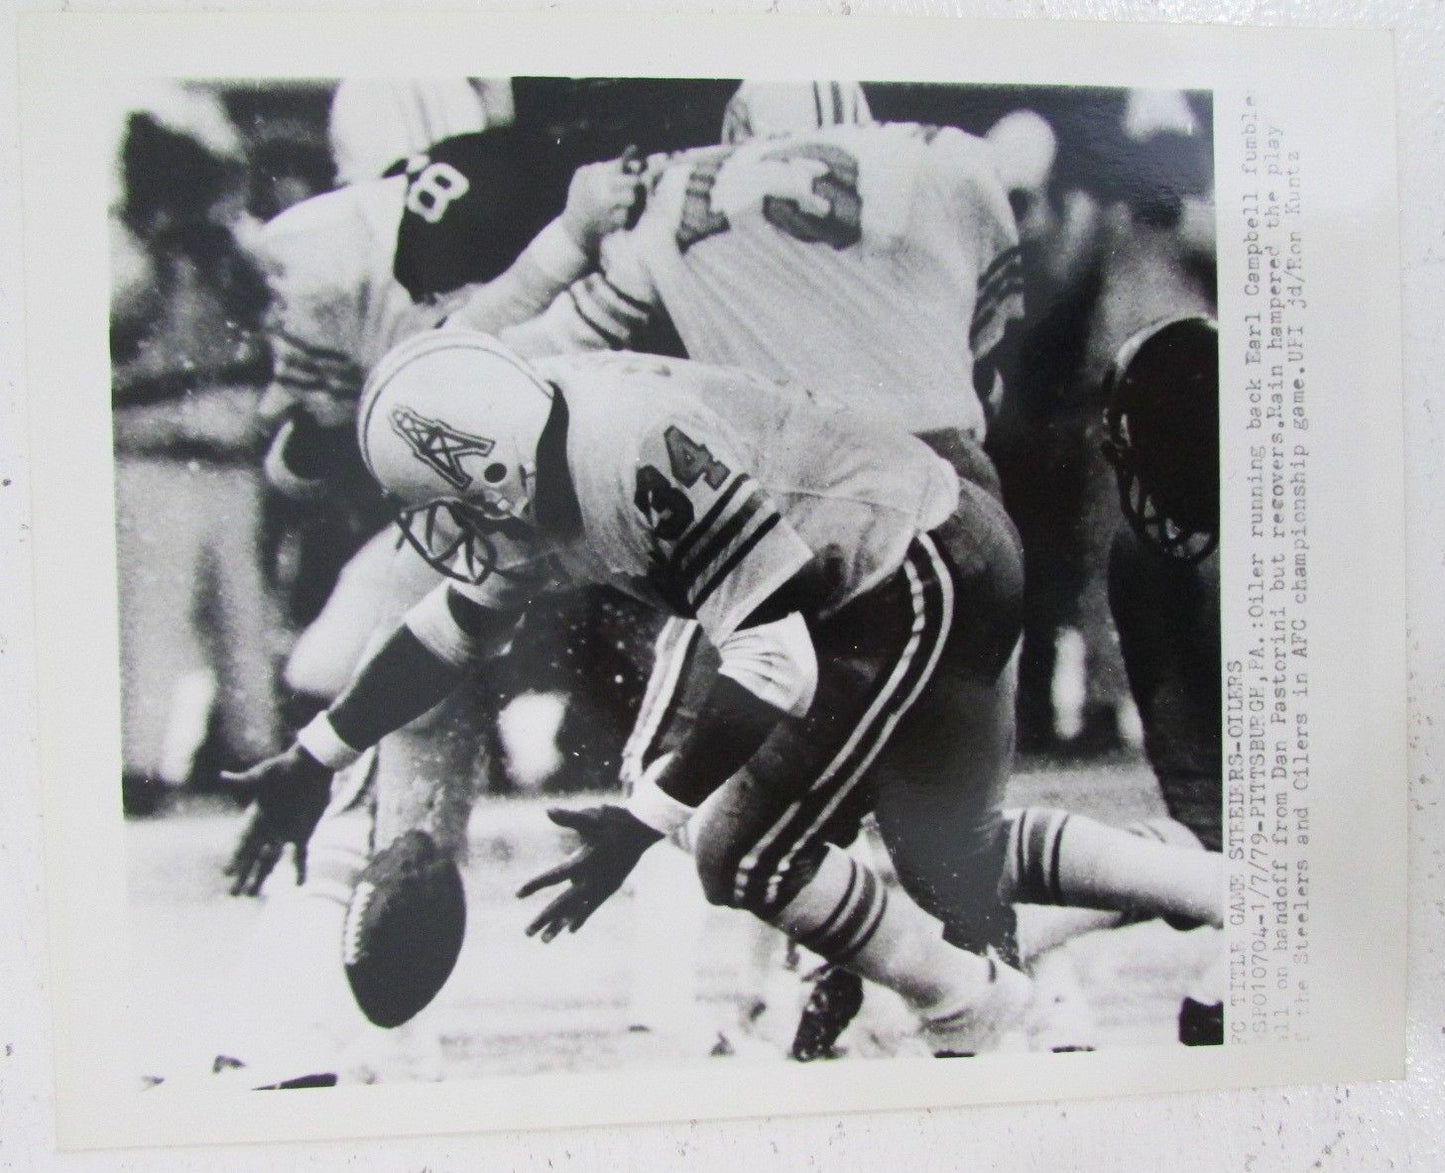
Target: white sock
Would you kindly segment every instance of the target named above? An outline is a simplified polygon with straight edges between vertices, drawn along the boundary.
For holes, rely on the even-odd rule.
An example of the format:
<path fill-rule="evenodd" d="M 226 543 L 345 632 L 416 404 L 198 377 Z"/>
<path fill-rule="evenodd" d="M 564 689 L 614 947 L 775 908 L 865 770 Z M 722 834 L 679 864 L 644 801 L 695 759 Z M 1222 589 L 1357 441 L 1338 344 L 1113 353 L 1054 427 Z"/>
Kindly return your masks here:
<path fill-rule="evenodd" d="M 1049 808 L 1033 807 L 1019 811 L 1010 832 L 1005 865 L 1007 897 L 1015 902 L 1097 908 L 1185 918 L 1222 928 L 1224 882 L 1222 855 L 1154 841 L 1084 816 Z"/>
<path fill-rule="evenodd" d="M 830 847 L 814 877 L 771 922 L 804 947 L 900 994 L 914 1009 L 927 1019 L 950 1016 L 985 999 L 1002 965 L 954 947 L 943 940 L 941 925 L 921 910 L 899 888 L 889 891 L 871 870 L 841 850 Z"/>

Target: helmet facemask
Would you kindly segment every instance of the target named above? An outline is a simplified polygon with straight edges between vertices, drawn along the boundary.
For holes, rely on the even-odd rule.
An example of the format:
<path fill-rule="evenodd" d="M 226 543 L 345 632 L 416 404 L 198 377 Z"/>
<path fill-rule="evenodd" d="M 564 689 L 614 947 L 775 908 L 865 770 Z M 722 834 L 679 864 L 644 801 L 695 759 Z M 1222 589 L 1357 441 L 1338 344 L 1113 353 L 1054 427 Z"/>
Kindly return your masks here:
<path fill-rule="evenodd" d="M 506 527 L 524 524 L 511 520 L 498 520 L 487 511 L 469 502 L 457 500 L 440 500 L 397 512 L 397 522 L 405 539 L 432 567 L 451 579 L 477 586 L 498 569 L 493 535 L 507 531 Z"/>
<path fill-rule="evenodd" d="M 1190 565 L 1205 560 L 1218 546 L 1219 516 L 1217 327 L 1207 318 L 1184 318 L 1148 328 L 1124 345 L 1106 384 L 1108 437 L 1102 445 L 1103 454 L 1115 470 L 1123 514 L 1136 535 L 1165 557 Z"/>

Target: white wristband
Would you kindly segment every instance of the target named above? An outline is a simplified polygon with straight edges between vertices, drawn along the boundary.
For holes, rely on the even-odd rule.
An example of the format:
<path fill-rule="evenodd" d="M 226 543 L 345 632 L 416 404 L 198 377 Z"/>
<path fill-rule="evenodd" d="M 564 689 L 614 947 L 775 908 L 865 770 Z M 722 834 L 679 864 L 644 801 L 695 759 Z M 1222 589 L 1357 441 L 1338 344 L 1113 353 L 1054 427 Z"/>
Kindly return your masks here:
<path fill-rule="evenodd" d="M 655 781 L 671 760 L 672 754 L 661 757 L 647 769 L 623 805 L 637 819 L 666 837 L 686 824 L 696 812 L 696 808 L 688 806 L 662 791 Z"/>
<path fill-rule="evenodd" d="M 346 743 L 337 733 L 330 721 L 327 713 L 323 710 L 296 734 L 296 742 L 317 761 L 336 772 L 354 763 L 363 752 Z"/>

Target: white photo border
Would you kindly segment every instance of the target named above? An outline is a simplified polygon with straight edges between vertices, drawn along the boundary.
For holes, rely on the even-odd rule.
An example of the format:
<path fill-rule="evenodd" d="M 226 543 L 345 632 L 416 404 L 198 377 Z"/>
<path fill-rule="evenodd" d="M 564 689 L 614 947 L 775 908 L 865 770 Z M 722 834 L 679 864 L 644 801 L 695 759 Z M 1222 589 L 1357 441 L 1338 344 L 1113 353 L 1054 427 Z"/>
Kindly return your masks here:
<path fill-rule="evenodd" d="M 1406 853 L 1404 514 L 1393 45 L 1387 33 L 883 18 L 312 13 L 267 15 L 40 15 L 21 18 L 26 365 L 30 413 L 40 733 L 59 1143 L 68 1148 L 362 1137 L 677 1119 L 890 1109 L 1251 1085 L 1399 1077 L 1404 1073 Z M 1337 458 L 1314 463 L 1310 524 L 1321 537 L 1313 569 L 1317 799 L 1312 1043 L 978 1058 L 964 1064 L 914 1060 L 766 1067 L 739 1066 L 358 1087 L 294 1096 L 144 1095 L 124 1067 L 128 958 L 121 812 L 113 473 L 109 405 L 107 237 L 103 207 L 109 180 L 98 115 L 106 87 L 130 78 L 482 75 L 799 77 L 806 72 L 867 80 L 1130 86 L 1212 90 L 1216 126 L 1224 436 L 1236 434 L 1233 355 L 1245 344 L 1235 308 L 1246 265 L 1239 220 L 1241 142 L 1230 130 L 1250 92 L 1283 123 L 1312 165 L 1310 223 L 1320 321 L 1313 444 Z M 1227 589 L 1241 572 L 1231 535 L 1244 493 L 1237 450 L 1225 446 L 1222 488 L 1226 647 L 1240 617 Z"/>

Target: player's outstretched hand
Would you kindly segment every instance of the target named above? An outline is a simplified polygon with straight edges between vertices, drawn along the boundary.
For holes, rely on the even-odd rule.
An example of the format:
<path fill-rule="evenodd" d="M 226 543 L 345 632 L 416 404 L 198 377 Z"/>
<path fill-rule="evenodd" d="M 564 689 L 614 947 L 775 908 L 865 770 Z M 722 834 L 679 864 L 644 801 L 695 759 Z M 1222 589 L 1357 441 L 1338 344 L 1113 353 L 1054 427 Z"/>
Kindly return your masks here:
<path fill-rule="evenodd" d="M 526 882 L 516 895 L 522 899 L 544 888 L 566 882 L 570 886 L 558 896 L 527 927 L 527 936 L 540 935 L 544 942 L 550 941 L 564 929 L 575 932 L 622 884 L 642 854 L 663 836 L 621 807 L 612 804 L 578 810 L 552 809 L 547 813 L 553 822 L 576 833 L 581 845 L 559 865 Z"/>
<path fill-rule="evenodd" d="M 254 791 L 255 798 L 243 834 L 224 872 L 233 878 L 230 894 L 256 896 L 289 844 L 293 845 L 297 883 L 305 881 L 306 845 L 329 800 L 332 771 L 295 744 L 289 750 L 261 762 L 244 772 L 221 774 L 223 781 Z"/>
<path fill-rule="evenodd" d="M 608 233 L 636 222 L 634 212 L 642 205 L 644 184 L 637 148 L 629 147 L 620 158 L 583 165 L 576 170 L 569 186 L 563 221 L 578 246 L 592 253 Z"/>

